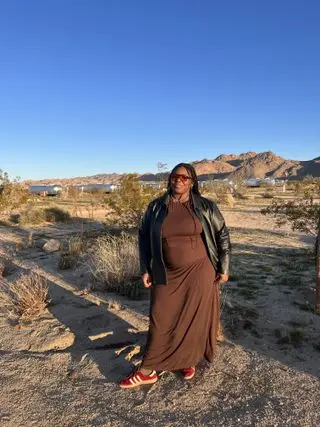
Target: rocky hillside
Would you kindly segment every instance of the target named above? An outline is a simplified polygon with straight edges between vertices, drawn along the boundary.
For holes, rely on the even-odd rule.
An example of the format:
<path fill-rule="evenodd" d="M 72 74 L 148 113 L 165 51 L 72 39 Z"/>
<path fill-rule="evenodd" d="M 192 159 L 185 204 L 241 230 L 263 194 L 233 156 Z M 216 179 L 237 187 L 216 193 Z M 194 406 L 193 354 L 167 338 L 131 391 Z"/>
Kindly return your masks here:
<path fill-rule="evenodd" d="M 312 160 L 307 161 L 291 160 L 285 159 L 270 151 L 258 153 L 252 152 L 238 154 L 223 154 L 212 160 L 208 159 L 198 160 L 191 162 L 194 166 L 200 179 L 215 178 L 246 179 L 252 177 L 262 177 L 283 178 L 287 176 L 290 179 L 300 179 L 308 175 L 315 177 L 320 177 L 320 156 Z M 69 185 L 99 183 L 118 183 L 123 175 L 114 173 L 112 174 L 99 174 L 92 176 L 69 178 L 71 179 L 44 179 L 38 182 L 45 184 L 55 183 L 63 185 Z M 153 181 L 159 178 L 159 174 L 148 173 L 140 175 L 141 180 L 146 181 Z M 26 181 L 26 184 L 31 184 L 33 181 Z"/>
<path fill-rule="evenodd" d="M 50 184 L 70 185 L 70 186 L 74 185 L 83 184 L 98 184 L 117 183 L 120 179 L 122 175 L 114 173 L 109 174 L 98 174 L 90 176 L 79 177 L 69 178 L 51 178 L 39 180 L 38 181 L 32 180 L 28 180 L 24 182 L 27 185 L 32 185 L 33 183 L 37 183 L 45 185 Z"/>
<path fill-rule="evenodd" d="M 219 156 L 213 160 L 204 159 L 200 161 L 193 162 L 199 176 L 209 176 L 213 178 L 223 178 L 227 177 L 233 179 L 246 179 L 252 177 L 263 177 L 282 178 L 286 177 L 299 179 L 309 175 L 316 177 L 320 177 L 320 157 L 309 161 L 288 160 L 281 157 L 270 151 L 267 152 L 255 153 L 256 152 L 241 153 L 240 155 L 232 154 L 224 154 Z"/>

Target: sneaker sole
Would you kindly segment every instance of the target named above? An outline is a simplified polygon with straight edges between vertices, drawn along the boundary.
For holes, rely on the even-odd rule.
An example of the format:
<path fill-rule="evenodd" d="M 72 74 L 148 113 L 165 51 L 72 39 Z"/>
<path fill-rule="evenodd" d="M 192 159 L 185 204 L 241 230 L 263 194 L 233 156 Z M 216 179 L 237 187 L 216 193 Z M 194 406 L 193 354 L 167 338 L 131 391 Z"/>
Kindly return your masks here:
<path fill-rule="evenodd" d="M 195 371 L 193 374 L 188 376 L 184 376 L 185 381 L 186 380 L 189 380 L 193 378 L 195 375 Z"/>
<path fill-rule="evenodd" d="M 125 385 L 121 385 L 120 383 L 120 388 L 126 389 L 133 388 L 143 385 L 148 384 L 153 384 L 158 381 L 158 378 L 150 380 L 148 380 L 135 384 Z"/>

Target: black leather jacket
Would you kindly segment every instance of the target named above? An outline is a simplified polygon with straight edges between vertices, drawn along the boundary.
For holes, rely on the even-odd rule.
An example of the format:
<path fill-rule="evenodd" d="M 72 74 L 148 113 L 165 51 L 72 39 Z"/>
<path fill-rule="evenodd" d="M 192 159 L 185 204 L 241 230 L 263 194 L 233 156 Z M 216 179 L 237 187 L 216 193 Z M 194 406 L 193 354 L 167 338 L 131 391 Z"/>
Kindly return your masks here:
<path fill-rule="evenodd" d="M 149 205 L 144 215 L 139 231 L 139 246 L 141 274 L 148 273 L 152 275 L 152 284 L 167 284 L 167 278 L 165 265 L 162 254 L 162 239 L 161 234 L 162 224 L 166 216 L 168 211 L 167 207 L 170 196 L 168 192 L 162 196 L 152 201 Z M 215 202 L 191 192 L 191 195 L 195 213 L 199 218 L 202 224 L 203 230 L 202 235 L 208 254 L 210 260 L 217 273 L 229 274 L 230 254 L 231 249 L 229 232 L 225 224 L 224 219 Z"/>

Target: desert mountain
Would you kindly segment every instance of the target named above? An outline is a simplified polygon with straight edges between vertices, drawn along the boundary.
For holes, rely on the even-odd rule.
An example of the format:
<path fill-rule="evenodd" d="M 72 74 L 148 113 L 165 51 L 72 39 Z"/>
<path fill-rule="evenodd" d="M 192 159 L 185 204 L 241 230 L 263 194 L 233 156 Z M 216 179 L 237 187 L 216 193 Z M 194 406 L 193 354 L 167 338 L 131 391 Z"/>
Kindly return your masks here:
<path fill-rule="evenodd" d="M 223 154 L 219 156 L 214 160 L 209 160 L 205 159 L 200 161 L 193 162 L 200 179 L 209 177 L 214 178 L 247 179 L 253 177 L 260 177 L 283 178 L 287 177 L 293 179 L 299 179 L 309 175 L 316 177 L 320 177 L 320 157 L 309 161 L 289 160 L 279 156 L 270 151 L 257 153 L 254 152 L 242 153 L 240 155 L 232 154 Z"/>
<path fill-rule="evenodd" d="M 308 161 L 290 160 L 281 157 L 270 151 L 258 153 L 252 152 L 238 154 L 222 154 L 213 160 L 205 159 L 191 162 L 195 168 L 200 180 L 209 178 L 218 179 L 230 178 L 228 179 L 247 179 L 253 177 L 263 177 L 300 179 L 308 175 L 315 177 L 320 177 L 320 156 Z M 119 182 L 123 174 L 99 174 L 91 176 L 79 177 L 64 179 L 45 179 L 36 182 L 44 184 L 54 183 L 64 185 L 88 184 L 97 183 L 114 183 Z M 154 181 L 159 180 L 160 174 L 146 173 L 140 175 L 140 179 L 144 181 Z M 26 185 L 36 181 L 26 181 Z M 162 178 L 168 174 L 162 173 Z"/>

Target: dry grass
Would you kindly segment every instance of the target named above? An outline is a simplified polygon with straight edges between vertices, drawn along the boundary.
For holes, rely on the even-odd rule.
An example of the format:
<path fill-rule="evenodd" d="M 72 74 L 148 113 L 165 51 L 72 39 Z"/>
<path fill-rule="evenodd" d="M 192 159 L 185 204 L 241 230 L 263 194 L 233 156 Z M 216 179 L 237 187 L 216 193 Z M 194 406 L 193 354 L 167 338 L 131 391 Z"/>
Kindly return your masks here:
<path fill-rule="evenodd" d="M 68 242 L 68 253 L 74 255 L 78 255 L 83 251 L 84 247 L 84 242 L 82 238 L 78 236 L 74 236 L 76 237 L 71 237 Z"/>
<path fill-rule="evenodd" d="M 28 274 L 21 274 L 17 280 L 11 284 L 6 281 L 0 280 L 0 296 L 1 310 L 10 316 L 25 318 L 32 318 L 42 313 L 49 303 L 48 296 L 48 287 L 45 279 L 35 272 Z"/>
<path fill-rule="evenodd" d="M 119 236 L 103 236 L 96 239 L 88 249 L 85 255 L 84 260 L 85 267 L 89 269 L 96 280 L 103 282 L 108 290 L 117 290 L 121 287 L 126 285 L 130 286 L 140 275 L 138 247 L 137 238 L 126 233 L 123 233 Z"/>
<path fill-rule="evenodd" d="M 206 197 L 212 198 L 214 200 L 219 204 L 227 206 L 231 208 L 234 207 L 235 202 L 228 185 L 222 183 L 212 182 L 207 186 L 205 192 L 202 194 Z"/>
<path fill-rule="evenodd" d="M 82 238 L 80 237 L 75 236 L 70 238 L 67 243 L 67 249 L 63 252 L 61 253 L 60 258 L 58 264 L 58 268 L 62 270 L 73 268 L 77 265 L 78 260 L 84 249 L 84 242 Z"/>
<path fill-rule="evenodd" d="M 66 211 L 58 207 L 38 208 L 33 206 L 29 206 L 28 208 L 21 213 L 18 220 L 19 224 L 24 225 L 34 225 L 41 224 L 47 222 L 55 223 L 58 222 L 64 222 L 70 220 L 71 218 L 70 214 Z"/>

